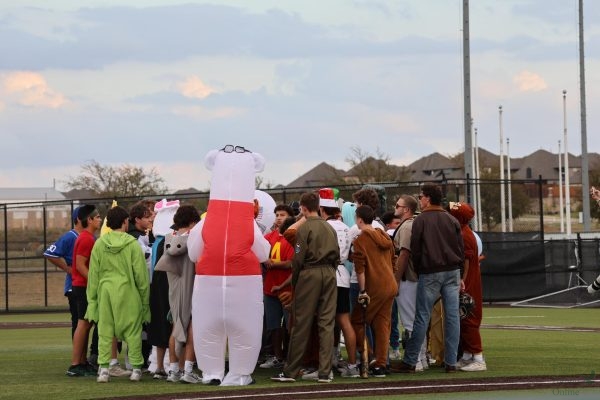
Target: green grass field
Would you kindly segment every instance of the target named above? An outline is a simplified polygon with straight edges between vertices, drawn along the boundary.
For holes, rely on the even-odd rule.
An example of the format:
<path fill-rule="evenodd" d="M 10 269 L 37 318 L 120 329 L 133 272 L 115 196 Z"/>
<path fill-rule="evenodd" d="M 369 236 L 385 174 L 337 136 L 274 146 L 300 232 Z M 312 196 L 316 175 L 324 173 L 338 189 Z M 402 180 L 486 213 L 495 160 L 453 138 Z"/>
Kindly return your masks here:
<path fill-rule="evenodd" d="M 198 385 L 170 384 L 163 381 L 154 381 L 145 375 L 141 383 L 133 383 L 124 378 L 113 378 L 109 384 L 97 384 L 94 378 L 70 378 L 64 375 L 70 361 L 71 347 L 69 328 L 32 328 L 28 329 L 0 329 L 0 399 L 61 399 L 102 398 L 137 395 L 152 395 L 172 393 L 217 391 L 221 388 Z M 489 377 L 549 375 L 567 375 L 594 376 L 600 369 L 600 347 L 599 332 L 587 332 L 527 330 L 482 329 L 488 371 L 468 375 L 484 380 Z M 489 307 L 484 310 L 484 325 L 524 325 L 591 328 L 599 327 L 600 309 L 575 309 L 509 308 Z M 65 322 L 69 320 L 67 314 L 14 314 L 0 315 L 0 323 L 15 322 Z M 467 377 L 466 373 L 446 375 L 437 368 L 433 368 L 423 373 L 408 376 L 402 375 L 391 375 L 383 379 L 391 381 L 417 381 L 427 379 L 452 379 L 456 377 Z M 564 397 L 555 395 L 549 389 L 544 391 L 502 392 L 486 392 L 484 398 L 541 398 Z M 254 376 L 257 382 L 256 387 L 269 387 L 281 385 L 268 380 L 275 371 L 256 368 Z M 588 394 L 600 397 L 598 389 L 591 388 L 580 391 L 577 398 L 587 398 Z M 436 398 L 481 398 L 482 393 L 465 396 L 435 394 Z M 401 398 L 430 399 L 431 395 L 405 396 Z M 358 383 L 365 381 L 344 379 L 344 383 Z M 311 382 L 299 382 L 292 385 L 315 385 Z"/>

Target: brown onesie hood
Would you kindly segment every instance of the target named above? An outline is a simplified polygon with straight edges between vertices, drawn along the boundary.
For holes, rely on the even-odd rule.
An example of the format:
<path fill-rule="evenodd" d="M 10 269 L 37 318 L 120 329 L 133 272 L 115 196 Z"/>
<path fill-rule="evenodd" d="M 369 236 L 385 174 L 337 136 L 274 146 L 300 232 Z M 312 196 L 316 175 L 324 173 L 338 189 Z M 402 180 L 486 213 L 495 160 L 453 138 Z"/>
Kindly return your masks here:
<path fill-rule="evenodd" d="M 361 231 L 361 235 L 365 235 L 370 237 L 375 243 L 379 249 L 385 250 L 389 249 L 393 247 L 393 243 L 390 238 L 388 234 L 384 232 L 380 229 L 374 229 L 372 230 Z"/>

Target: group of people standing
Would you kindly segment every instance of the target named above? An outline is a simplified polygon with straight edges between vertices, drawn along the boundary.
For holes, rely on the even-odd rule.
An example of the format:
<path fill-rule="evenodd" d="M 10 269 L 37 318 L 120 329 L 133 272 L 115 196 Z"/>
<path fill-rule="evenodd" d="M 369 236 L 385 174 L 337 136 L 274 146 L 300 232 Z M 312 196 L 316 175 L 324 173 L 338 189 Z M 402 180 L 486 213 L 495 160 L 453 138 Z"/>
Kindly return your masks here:
<path fill-rule="evenodd" d="M 190 332 L 191 302 L 194 267 L 188 256 L 185 244 L 189 230 L 200 220 L 199 212 L 191 205 L 180 206 L 172 217 L 169 236 L 153 250 L 155 239 L 152 231 L 156 201 L 144 200 L 133 205 L 129 211 L 117 205 L 107 211 L 104 227 L 99 211 L 94 205 L 82 205 L 72 211 L 73 227 L 45 251 L 44 256 L 52 263 L 66 272 L 64 292 L 68 299 L 71 314 L 73 346 L 71 364 L 66 373 L 69 377 L 96 376 L 99 383 L 109 382 L 110 377 L 127 377 L 134 382 L 142 378 L 142 369 L 148 367 L 151 349 L 157 362 L 154 373 L 155 379 L 195 383 L 200 380 L 193 372 L 194 358 Z M 119 363 L 118 358 L 124 342 L 127 346 L 124 369 Z M 171 348 L 168 369 L 171 373 L 167 375 L 163 364 L 167 347 Z M 89 334 L 94 327 L 89 358 L 87 354 Z M 103 231 L 96 241 L 96 233 Z"/>
<path fill-rule="evenodd" d="M 417 198 L 407 194 L 398 197 L 393 214 L 394 223 L 383 223 L 379 216 L 380 206 L 378 192 L 366 187 L 353 194 L 353 203 L 337 199 L 337 189 L 328 188 L 302 194 L 296 210 L 284 203 L 274 207 L 275 223 L 264 236 L 271 246 L 270 258 L 263 265 L 264 327 L 269 333 L 272 355 L 258 367 L 283 369 L 271 380 L 289 383 L 300 378 L 326 383 L 332 380 L 336 367 L 342 377 L 355 378 L 368 373 L 375 377 L 385 377 L 389 372 L 409 373 L 429 367 L 428 336 L 432 311 L 440 299 L 443 306 L 443 363 L 446 372 L 486 370 L 480 335 L 482 298 L 477 243 L 468 225 L 474 210 L 465 203 L 451 203 L 447 209 L 442 207 L 441 186 L 425 184 Z M 134 381 L 140 381 L 143 368 L 148 367 L 152 345 L 153 377 L 173 382 L 199 383 L 203 379 L 194 372 L 195 360 L 191 320 L 191 305 L 195 266 L 187 254 L 186 237 L 201 217 L 193 206 L 182 206 L 177 209 L 169 233 L 155 238 L 152 232 L 156 202 L 140 201 L 128 211 L 119 206 L 109 209 L 106 216 L 107 231 L 97 241 L 94 236 L 101 230 L 102 218 L 94 205 L 83 205 L 73 211 L 74 227 L 46 250 L 45 258 L 66 272 L 65 289 L 72 317 L 73 348 L 69 376 L 97 376 L 97 382 L 108 382 L 110 377 L 125 376 Z M 470 294 L 476 306 L 462 319 L 459 315 L 459 295 L 461 291 Z M 404 358 L 399 358 L 398 317 L 404 332 Z M 118 357 L 123 347 L 122 342 L 127 343 L 126 368 L 119 366 Z M 346 348 L 347 361 L 340 360 L 341 334 Z M 88 337 L 95 324 L 90 357 L 87 357 Z"/>
<path fill-rule="evenodd" d="M 343 333 L 348 360 L 338 367 L 342 377 L 358 377 L 367 370 L 372 377 L 385 377 L 389 372 L 410 373 L 428 368 L 428 333 L 433 307 L 440 299 L 443 306 L 443 364 L 446 372 L 486 370 L 479 330 L 482 316 L 482 299 L 477 242 L 468 224 L 474 215 L 472 207 L 463 203 L 452 203 L 446 208 L 442 207 L 442 190 L 439 185 L 425 184 L 418 196 L 401 195 L 395 205 L 396 226 L 388 234 L 377 214 L 379 207 L 378 195 L 373 189 L 364 188 L 353 194 L 353 203 L 334 200 L 333 189 L 325 188 L 316 193 L 305 193 L 300 199 L 300 214 L 289 227 L 283 229 L 276 235 L 295 249 L 291 258 L 279 261 L 278 265 L 288 268 L 290 277 L 281 284 L 272 285 L 269 277 L 271 270 L 267 267 L 265 283 L 265 306 L 290 281 L 293 300 L 288 307 L 290 312 L 287 324 L 289 331 L 287 359 L 281 360 L 281 341 L 273 342 L 275 357 L 260 365 L 264 368 L 283 367 L 282 372 L 273 377 L 273 381 L 292 382 L 299 378 L 312 379 L 324 383 L 333 380 L 333 366 L 338 362 L 336 334 L 336 325 Z M 405 331 L 405 350 L 403 360 L 390 360 L 398 349 L 390 348 L 393 316 L 398 312 Z M 475 306 L 461 318 L 459 314 L 459 295 L 462 291 L 468 293 L 473 300 Z M 314 360 L 311 370 L 308 354 L 318 349 L 318 362 Z M 283 309 L 289 296 L 284 295 L 278 309 Z M 363 346 L 365 335 L 369 337 L 367 349 Z M 266 317 L 270 318 L 270 306 L 266 306 Z M 282 327 L 271 322 L 266 327 Z M 344 323 L 344 315 L 349 318 L 349 324 Z"/>

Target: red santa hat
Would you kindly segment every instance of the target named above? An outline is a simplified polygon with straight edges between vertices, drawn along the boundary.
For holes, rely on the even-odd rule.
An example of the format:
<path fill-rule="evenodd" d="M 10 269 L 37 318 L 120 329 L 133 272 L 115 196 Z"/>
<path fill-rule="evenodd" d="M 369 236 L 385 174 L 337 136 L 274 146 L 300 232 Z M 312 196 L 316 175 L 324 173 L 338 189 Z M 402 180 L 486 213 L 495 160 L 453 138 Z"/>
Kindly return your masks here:
<path fill-rule="evenodd" d="M 328 207 L 339 208 L 339 206 L 337 202 L 335 196 L 335 190 L 331 188 L 323 188 L 319 190 L 319 196 L 320 200 L 319 205 L 322 207 Z"/>

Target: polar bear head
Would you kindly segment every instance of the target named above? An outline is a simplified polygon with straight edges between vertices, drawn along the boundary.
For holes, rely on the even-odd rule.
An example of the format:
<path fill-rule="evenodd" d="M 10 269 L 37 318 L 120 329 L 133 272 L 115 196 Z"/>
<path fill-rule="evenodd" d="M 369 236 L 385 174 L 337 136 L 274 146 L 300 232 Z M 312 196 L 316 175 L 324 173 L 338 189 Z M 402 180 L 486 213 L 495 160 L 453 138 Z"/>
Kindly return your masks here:
<path fill-rule="evenodd" d="M 255 197 L 255 179 L 256 173 L 263 171 L 265 163 L 264 157 L 241 146 L 227 145 L 219 150 L 212 150 L 205 156 L 205 165 L 208 170 L 212 171 L 210 195 L 210 199 L 230 200 L 248 202 L 253 202 Z"/>

